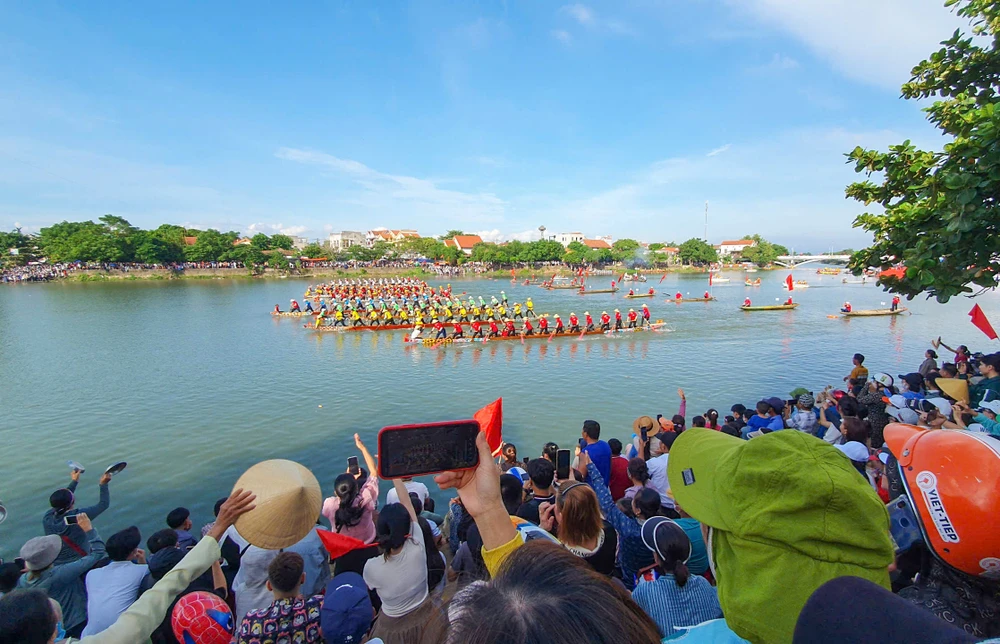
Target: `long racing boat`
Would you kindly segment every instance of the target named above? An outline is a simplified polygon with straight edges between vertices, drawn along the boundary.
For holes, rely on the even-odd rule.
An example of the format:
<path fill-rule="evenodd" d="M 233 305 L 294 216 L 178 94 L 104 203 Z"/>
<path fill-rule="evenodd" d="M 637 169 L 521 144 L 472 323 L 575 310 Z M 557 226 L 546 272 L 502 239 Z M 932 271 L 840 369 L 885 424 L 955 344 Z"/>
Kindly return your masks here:
<path fill-rule="evenodd" d="M 519 334 L 508 336 L 500 336 L 492 338 L 473 338 L 469 337 L 436 339 L 430 338 L 420 338 L 414 341 L 409 338 L 404 338 L 404 344 L 411 346 L 437 346 L 449 344 L 461 344 L 488 343 L 503 341 L 533 340 L 593 336 L 600 335 L 613 337 L 649 331 L 658 331 L 665 330 L 666 322 L 660 320 L 644 327 L 628 328 L 605 331 L 598 329 L 581 333 L 539 334 L 524 336 Z"/>
<path fill-rule="evenodd" d="M 758 311 L 788 310 L 798 308 L 799 303 L 794 303 L 792 304 L 753 306 L 741 306 L 740 309 L 747 312 Z"/>
<path fill-rule="evenodd" d="M 335 326 L 331 324 L 319 326 L 304 324 L 303 328 L 314 331 L 321 332 L 341 332 L 364 331 L 381 331 L 410 329 L 414 328 L 414 324 L 367 325 L 349 326 Z"/>
<path fill-rule="evenodd" d="M 579 289 L 579 294 L 581 295 L 598 294 L 615 293 L 619 291 L 619 288 L 612 289 L 597 289 L 593 290 Z"/>
<path fill-rule="evenodd" d="M 891 309 L 857 310 L 841 314 L 845 317 L 864 317 L 887 316 L 893 316 L 902 314 L 908 310 L 906 307 L 900 307 L 895 310 Z"/>
<path fill-rule="evenodd" d="M 707 298 L 670 298 L 665 301 L 670 302 L 677 303 L 692 302 L 707 302 L 716 301 L 717 298 L 713 297 Z"/>

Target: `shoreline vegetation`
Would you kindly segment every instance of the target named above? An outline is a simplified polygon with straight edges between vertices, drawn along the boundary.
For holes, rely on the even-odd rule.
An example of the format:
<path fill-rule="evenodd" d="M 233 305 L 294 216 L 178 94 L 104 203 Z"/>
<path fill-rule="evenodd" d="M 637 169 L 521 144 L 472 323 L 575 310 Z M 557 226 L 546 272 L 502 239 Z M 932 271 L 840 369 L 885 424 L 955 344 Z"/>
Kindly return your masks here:
<path fill-rule="evenodd" d="M 510 269 L 500 269 L 491 271 L 444 274 L 418 267 L 409 268 L 389 267 L 364 267 L 352 269 L 323 268 L 301 268 L 291 271 L 267 268 L 260 274 L 252 275 L 244 268 L 191 268 L 180 271 L 166 268 L 159 269 L 119 270 L 91 270 L 75 272 L 65 277 L 56 277 L 46 281 L 58 283 L 87 283 L 117 281 L 156 281 L 229 279 L 238 280 L 324 278 L 347 279 L 373 277 L 412 277 L 440 279 L 463 279 L 478 278 L 503 280 L 511 278 Z M 673 266 L 664 268 L 645 268 L 627 269 L 623 267 L 602 270 L 600 275 L 590 275 L 590 281 L 606 277 L 617 278 L 624 271 L 649 275 L 660 275 L 664 273 L 695 274 L 708 272 L 706 268 L 687 266 Z M 533 275 L 539 279 L 549 279 L 553 275 L 570 278 L 576 277 L 578 269 L 545 267 L 541 269 L 524 268 L 514 269 L 517 280 L 530 279 Z"/>

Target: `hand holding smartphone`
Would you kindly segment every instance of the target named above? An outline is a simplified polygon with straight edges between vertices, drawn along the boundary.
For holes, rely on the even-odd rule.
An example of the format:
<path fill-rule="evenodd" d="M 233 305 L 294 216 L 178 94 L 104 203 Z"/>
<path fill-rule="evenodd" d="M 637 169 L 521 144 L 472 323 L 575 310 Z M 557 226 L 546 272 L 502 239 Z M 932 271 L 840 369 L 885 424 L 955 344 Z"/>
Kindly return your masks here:
<path fill-rule="evenodd" d="M 557 451 L 556 458 L 556 480 L 564 480 L 569 478 L 570 474 L 570 466 L 571 462 L 570 458 L 570 450 L 566 449 L 561 449 Z"/>
<path fill-rule="evenodd" d="M 388 426 L 381 430 L 378 437 L 379 477 L 386 480 L 460 470 L 473 469 L 479 465 L 479 453 L 475 443 L 481 428 L 477 420 L 463 420 L 411 425 Z"/>
<path fill-rule="evenodd" d="M 356 476 L 360 474 L 360 470 L 358 458 L 357 456 L 352 456 L 347 459 L 348 467 L 348 473 Z"/>

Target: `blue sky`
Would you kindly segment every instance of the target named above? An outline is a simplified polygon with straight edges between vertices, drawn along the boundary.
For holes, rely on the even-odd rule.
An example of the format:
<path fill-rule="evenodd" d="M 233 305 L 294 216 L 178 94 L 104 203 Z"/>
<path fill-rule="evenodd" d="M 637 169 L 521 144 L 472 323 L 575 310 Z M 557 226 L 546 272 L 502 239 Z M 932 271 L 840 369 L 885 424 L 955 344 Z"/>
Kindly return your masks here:
<path fill-rule="evenodd" d="M 849 226 L 861 205 L 844 200 L 843 187 L 855 177 L 842 155 L 857 145 L 883 147 L 907 138 L 932 148 L 942 145 L 916 104 L 898 99 L 909 69 L 962 23 L 936 0 L 635 0 L 593 2 L 399 0 L 387 2 L 263 3 L 0 3 L 0 228 L 36 229 L 63 219 L 93 219 L 110 212 L 147 228 L 163 223 L 322 237 L 332 230 L 405 227 L 429 236 L 456 227 L 492 238 L 523 238 L 543 224 L 550 230 L 660 241 L 702 236 L 704 203 L 710 201 L 709 238 L 714 242 L 754 231 L 797 248 L 817 250 L 864 245 L 867 237 Z"/>

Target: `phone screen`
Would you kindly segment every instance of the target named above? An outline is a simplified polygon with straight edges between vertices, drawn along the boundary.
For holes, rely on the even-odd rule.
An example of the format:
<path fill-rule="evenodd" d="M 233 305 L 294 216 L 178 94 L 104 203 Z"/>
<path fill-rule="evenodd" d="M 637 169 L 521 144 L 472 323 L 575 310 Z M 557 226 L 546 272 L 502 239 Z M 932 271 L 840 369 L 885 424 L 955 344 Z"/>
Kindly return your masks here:
<path fill-rule="evenodd" d="M 78 524 L 78 520 L 76 515 L 69 515 L 65 517 L 64 521 L 66 525 L 76 525 Z"/>
<path fill-rule="evenodd" d="M 564 480 L 569 478 L 570 464 L 570 450 L 562 449 L 557 451 L 556 462 L 556 478 L 559 480 Z"/>
<path fill-rule="evenodd" d="M 890 502 L 887 506 L 890 518 L 890 533 L 897 553 L 905 552 L 922 539 L 918 520 L 908 499 L 905 494 Z"/>
<path fill-rule="evenodd" d="M 474 468 L 479 464 L 479 457 L 475 442 L 480 430 L 479 422 L 473 420 L 384 427 L 379 434 L 379 463 L 380 477 L 390 479 Z"/>
<path fill-rule="evenodd" d="M 359 461 L 357 456 L 352 456 L 347 459 L 348 465 L 348 471 L 352 474 L 356 474 L 360 473 Z"/>

